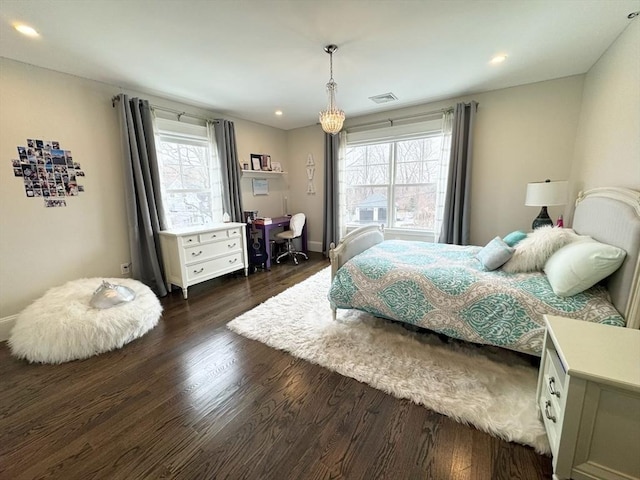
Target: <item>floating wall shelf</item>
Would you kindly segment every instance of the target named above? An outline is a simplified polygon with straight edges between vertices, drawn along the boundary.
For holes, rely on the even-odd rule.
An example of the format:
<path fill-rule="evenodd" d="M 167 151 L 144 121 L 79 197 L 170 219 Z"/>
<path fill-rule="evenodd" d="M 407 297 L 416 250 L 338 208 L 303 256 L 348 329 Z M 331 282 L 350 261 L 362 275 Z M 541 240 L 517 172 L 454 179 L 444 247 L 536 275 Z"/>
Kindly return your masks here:
<path fill-rule="evenodd" d="M 287 174 L 287 172 L 263 171 L 257 170 L 241 170 L 243 176 L 254 178 L 259 178 L 272 177 L 279 176 Z"/>

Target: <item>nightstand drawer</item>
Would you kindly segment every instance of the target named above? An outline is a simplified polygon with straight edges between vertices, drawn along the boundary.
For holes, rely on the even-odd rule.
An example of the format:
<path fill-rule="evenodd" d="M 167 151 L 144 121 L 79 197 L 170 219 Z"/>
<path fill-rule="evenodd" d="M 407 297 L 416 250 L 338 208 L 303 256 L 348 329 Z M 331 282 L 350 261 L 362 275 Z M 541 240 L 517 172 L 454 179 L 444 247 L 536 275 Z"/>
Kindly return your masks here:
<path fill-rule="evenodd" d="M 559 441 L 561 434 L 561 416 L 557 406 L 557 402 L 554 402 L 547 393 L 543 391 L 539 399 L 539 407 L 551 449 L 552 455 L 556 456 L 558 452 Z"/>
<path fill-rule="evenodd" d="M 565 390 L 566 374 L 556 350 L 548 347 L 545 352 L 547 356 L 547 360 L 545 363 L 545 384 L 544 386 L 549 396 L 556 399 L 558 404 L 562 404 L 564 400 Z"/>

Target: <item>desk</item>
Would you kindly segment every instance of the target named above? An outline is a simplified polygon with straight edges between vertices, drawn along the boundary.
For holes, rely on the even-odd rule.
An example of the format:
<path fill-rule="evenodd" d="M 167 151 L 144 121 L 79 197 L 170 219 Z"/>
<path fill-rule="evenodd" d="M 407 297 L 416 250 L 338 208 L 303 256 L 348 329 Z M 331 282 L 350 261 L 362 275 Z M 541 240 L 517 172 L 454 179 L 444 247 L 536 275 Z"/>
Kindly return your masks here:
<path fill-rule="evenodd" d="M 265 244 L 266 252 L 267 254 L 266 269 L 271 269 L 271 258 L 270 237 L 271 229 L 278 228 L 288 229 L 291 216 L 281 217 L 272 218 L 272 223 L 266 225 L 253 223 L 251 226 L 256 230 L 261 231 Z M 305 224 L 303 228 L 301 237 L 302 245 L 302 251 L 307 254 L 307 225 L 305 220 Z M 250 235 L 250 229 L 247 229 L 248 235 Z M 248 242 L 249 246 L 252 242 Z"/>

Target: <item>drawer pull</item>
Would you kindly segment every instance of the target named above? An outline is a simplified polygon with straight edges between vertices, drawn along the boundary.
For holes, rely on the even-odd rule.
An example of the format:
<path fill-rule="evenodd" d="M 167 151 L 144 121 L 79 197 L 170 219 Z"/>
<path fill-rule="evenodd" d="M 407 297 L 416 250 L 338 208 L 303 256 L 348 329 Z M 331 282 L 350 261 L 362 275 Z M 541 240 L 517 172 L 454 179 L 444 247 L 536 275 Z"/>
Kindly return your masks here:
<path fill-rule="evenodd" d="M 193 239 L 191 238 L 190 237 L 187 241 L 187 243 L 189 243 L 193 242 Z"/>
<path fill-rule="evenodd" d="M 550 394 L 555 396 L 560 399 L 560 393 L 555 387 L 555 379 L 554 377 L 550 377 L 548 383 L 548 389 Z"/>
<path fill-rule="evenodd" d="M 233 248 L 238 244 L 234 242 L 233 244 L 228 244 L 228 248 Z"/>
<path fill-rule="evenodd" d="M 237 262 L 238 259 L 236 258 L 232 258 L 234 259 L 230 259 L 229 262 L 230 263 L 232 264 L 233 263 Z"/>
<path fill-rule="evenodd" d="M 546 402 L 545 400 L 545 414 L 546 418 L 550 420 L 554 423 L 556 423 L 556 417 L 550 413 L 551 402 L 547 400 Z"/>
<path fill-rule="evenodd" d="M 191 253 L 193 257 L 196 257 L 202 254 L 203 252 L 201 251 L 197 251 L 199 252 L 193 252 Z"/>
<path fill-rule="evenodd" d="M 193 273 L 195 274 L 199 274 L 203 272 L 204 271 L 204 267 L 203 267 L 198 270 L 194 270 Z"/>

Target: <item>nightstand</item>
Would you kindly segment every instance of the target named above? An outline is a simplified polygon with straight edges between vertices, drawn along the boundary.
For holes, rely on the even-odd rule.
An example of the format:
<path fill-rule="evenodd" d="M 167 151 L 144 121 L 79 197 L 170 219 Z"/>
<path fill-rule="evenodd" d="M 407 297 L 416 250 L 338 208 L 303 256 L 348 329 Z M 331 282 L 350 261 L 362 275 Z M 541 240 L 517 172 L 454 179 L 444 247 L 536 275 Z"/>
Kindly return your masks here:
<path fill-rule="evenodd" d="M 640 330 L 605 325 L 553 316 L 545 316 L 546 330 L 537 390 L 538 408 L 548 436 L 553 457 L 554 479 L 613 479 L 617 480 L 640 479 Z"/>

